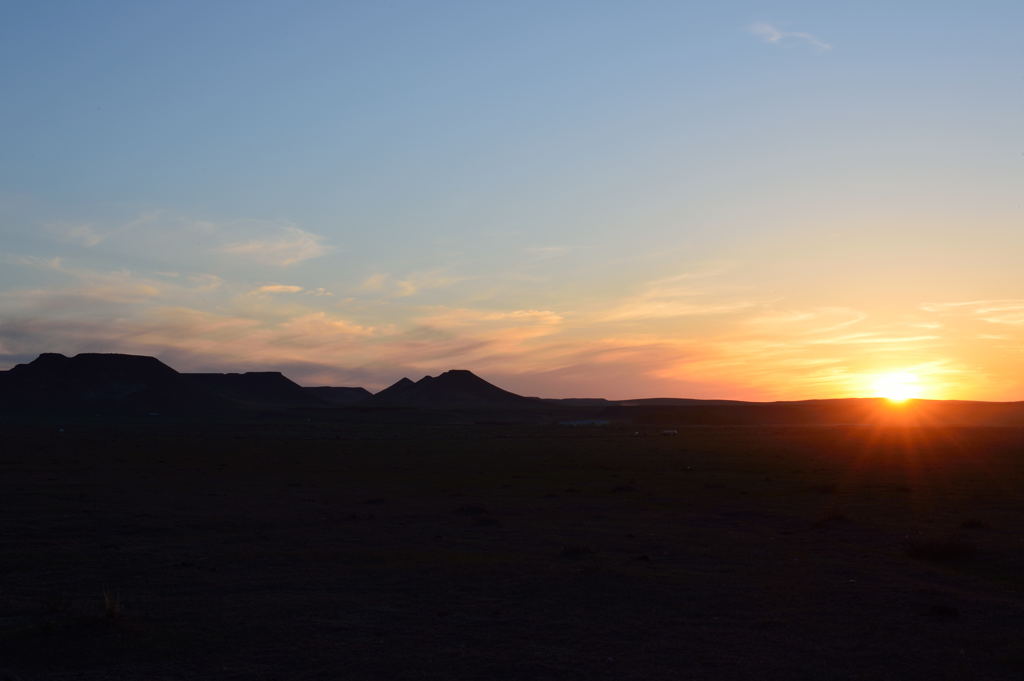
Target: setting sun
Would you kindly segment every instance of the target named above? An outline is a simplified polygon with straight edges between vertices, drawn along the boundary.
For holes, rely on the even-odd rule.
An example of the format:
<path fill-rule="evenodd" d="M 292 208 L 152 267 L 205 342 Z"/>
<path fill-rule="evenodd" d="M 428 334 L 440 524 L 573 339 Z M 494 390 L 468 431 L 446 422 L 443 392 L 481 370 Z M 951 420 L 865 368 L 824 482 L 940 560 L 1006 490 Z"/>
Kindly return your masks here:
<path fill-rule="evenodd" d="M 892 402 L 900 403 L 913 398 L 921 397 L 922 389 L 918 376 L 908 372 L 893 372 L 880 375 L 875 379 L 873 386 L 874 395 L 885 398 Z"/>

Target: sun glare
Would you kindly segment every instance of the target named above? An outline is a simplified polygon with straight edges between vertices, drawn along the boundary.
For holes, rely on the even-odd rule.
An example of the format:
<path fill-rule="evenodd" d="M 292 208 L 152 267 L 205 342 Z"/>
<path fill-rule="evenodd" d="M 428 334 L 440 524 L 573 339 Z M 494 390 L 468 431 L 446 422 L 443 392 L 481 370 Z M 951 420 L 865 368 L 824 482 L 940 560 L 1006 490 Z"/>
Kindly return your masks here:
<path fill-rule="evenodd" d="M 920 397 L 922 392 L 922 387 L 917 376 L 908 372 L 894 372 L 878 375 L 873 384 L 874 396 L 883 397 L 894 403 L 901 403 L 907 400 Z"/>

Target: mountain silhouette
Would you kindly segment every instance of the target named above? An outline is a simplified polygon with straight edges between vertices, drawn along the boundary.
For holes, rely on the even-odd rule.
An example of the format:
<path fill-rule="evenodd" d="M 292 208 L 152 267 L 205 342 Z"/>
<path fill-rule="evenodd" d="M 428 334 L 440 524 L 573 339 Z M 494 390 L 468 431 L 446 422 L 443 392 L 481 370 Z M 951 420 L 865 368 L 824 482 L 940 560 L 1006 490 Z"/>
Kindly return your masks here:
<path fill-rule="evenodd" d="M 378 404 L 392 403 L 396 404 L 401 400 L 401 396 L 408 394 L 417 384 L 405 376 L 390 386 L 377 393 L 373 397 L 372 402 Z"/>
<path fill-rule="evenodd" d="M 373 395 L 363 387 L 344 387 L 318 386 L 316 387 L 303 387 L 302 390 L 320 400 L 324 403 L 331 406 L 351 406 L 365 401 Z"/>
<path fill-rule="evenodd" d="M 467 370 L 449 370 L 436 377 L 426 376 L 415 383 L 408 378 L 404 378 L 373 396 L 367 403 L 381 406 L 393 406 L 423 408 L 530 408 L 538 406 L 539 401 L 504 390 L 490 383 Z"/>
<path fill-rule="evenodd" d="M 44 353 L 31 362 L 18 365 L 8 371 L 0 387 L 0 404 L 15 410 L 38 410 L 142 413 L 153 412 L 190 412 L 221 409 L 228 405 L 206 391 L 188 384 L 178 372 L 153 357 L 121 354 L 83 353 L 70 358 L 58 353 Z"/>
<path fill-rule="evenodd" d="M 247 372 L 245 373 L 188 373 L 180 375 L 189 383 L 242 406 L 264 408 L 310 406 L 326 406 L 326 402 L 289 379 L 279 372 Z"/>
<path fill-rule="evenodd" d="M 315 414 L 331 419 L 434 422 L 470 417 L 463 410 L 490 410 L 486 418 L 528 422 L 596 421 L 636 425 L 795 425 L 903 423 L 1014 426 L 1024 425 L 1024 402 L 978 402 L 914 400 L 896 410 L 883 398 L 853 398 L 764 403 L 670 398 L 607 400 L 599 398 L 555 400 L 524 397 L 495 386 L 467 370 L 452 370 L 415 381 L 405 378 L 372 396 L 362 388 L 324 386 L 305 389 L 278 372 L 181 374 L 154 357 L 122 354 L 84 353 L 70 357 L 57 353 L 43 353 L 37 359 L 0 372 L 0 420 L 75 418 L 170 415 L 211 420 L 264 417 L 273 412 L 294 419 L 296 409 L 307 420 Z M 345 409 L 349 406 L 399 408 L 392 410 Z"/>

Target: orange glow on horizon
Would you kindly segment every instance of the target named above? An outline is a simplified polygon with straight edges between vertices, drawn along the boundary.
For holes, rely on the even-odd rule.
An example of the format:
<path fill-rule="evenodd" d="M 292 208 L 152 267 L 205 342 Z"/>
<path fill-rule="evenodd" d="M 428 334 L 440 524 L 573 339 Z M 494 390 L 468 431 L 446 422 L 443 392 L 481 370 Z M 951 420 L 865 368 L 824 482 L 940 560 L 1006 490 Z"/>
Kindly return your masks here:
<path fill-rule="evenodd" d="M 898 371 L 878 375 L 874 379 L 872 386 L 873 396 L 887 398 L 890 402 L 898 404 L 903 403 L 910 399 L 921 398 L 925 391 L 918 376 L 908 371 Z"/>

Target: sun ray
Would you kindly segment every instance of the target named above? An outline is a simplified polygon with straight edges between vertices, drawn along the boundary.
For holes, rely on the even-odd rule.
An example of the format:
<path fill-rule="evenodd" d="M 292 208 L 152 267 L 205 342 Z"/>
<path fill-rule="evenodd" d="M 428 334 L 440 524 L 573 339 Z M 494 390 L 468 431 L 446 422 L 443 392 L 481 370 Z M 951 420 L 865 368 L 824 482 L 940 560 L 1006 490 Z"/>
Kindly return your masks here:
<path fill-rule="evenodd" d="M 874 380 L 872 386 L 874 396 L 883 397 L 894 403 L 902 403 L 908 400 L 922 397 L 923 389 L 919 378 L 915 374 L 905 371 L 898 371 L 878 375 Z"/>

